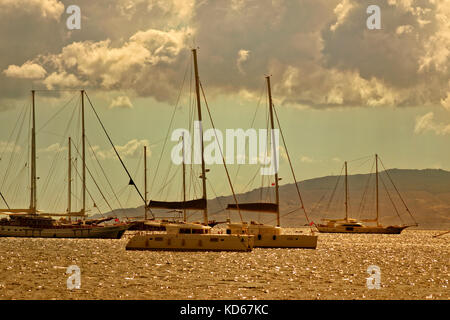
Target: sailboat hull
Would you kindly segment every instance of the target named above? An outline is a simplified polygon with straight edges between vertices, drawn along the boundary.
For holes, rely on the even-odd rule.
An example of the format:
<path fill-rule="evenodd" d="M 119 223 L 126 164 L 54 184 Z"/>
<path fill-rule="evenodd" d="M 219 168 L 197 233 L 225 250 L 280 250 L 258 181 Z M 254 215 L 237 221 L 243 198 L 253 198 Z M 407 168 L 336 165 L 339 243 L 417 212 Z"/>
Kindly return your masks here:
<path fill-rule="evenodd" d="M 318 225 L 317 228 L 321 233 L 344 233 L 377 234 L 400 234 L 408 226 L 397 226 L 379 227 L 375 226 L 373 227 L 365 226 L 355 227 L 337 226 L 333 227 L 323 226 Z"/>
<path fill-rule="evenodd" d="M 314 235 L 298 235 L 294 234 L 290 235 L 289 234 L 273 235 L 264 235 L 260 234 L 255 236 L 255 247 L 268 248 L 297 248 L 312 249 L 316 249 L 318 236 Z"/>
<path fill-rule="evenodd" d="M 111 239 L 120 239 L 125 232 L 129 227 L 129 225 L 115 225 L 111 226 L 102 226 L 80 227 L 73 228 L 69 227 L 56 228 L 37 228 L 21 226 L 0 226 L 0 237 L 22 237 L 45 238 L 88 238 Z"/>
<path fill-rule="evenodd" d="M 138 234 L 130 239 L 126 246 L 126 250 L 153 250 L 176 251 L 243 251 L 247 252 L 252 250 L 254 246 L 254 237 L 245 235 L 208 234 Z"/>

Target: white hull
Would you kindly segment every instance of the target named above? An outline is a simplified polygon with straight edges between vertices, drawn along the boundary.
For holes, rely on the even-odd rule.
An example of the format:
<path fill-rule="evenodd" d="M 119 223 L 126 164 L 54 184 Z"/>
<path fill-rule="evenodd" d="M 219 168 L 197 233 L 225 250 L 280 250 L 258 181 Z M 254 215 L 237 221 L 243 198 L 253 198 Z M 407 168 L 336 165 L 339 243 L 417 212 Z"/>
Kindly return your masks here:
<path fill-rule="evenodd" d="M 363 233 L 370 234 L 400 234 L 407 226 L 400 226 L 378 227 L 375 226 L 373 227 L 366 226 L 356 227 L 337 226 L 333 227 L 316 225 L 317 229 L 322 233 L 354 233 L 365 234 Z"/>
<path fill-rule="evenodd" d="M 0 226 L 0 237 L 26 237 L 49 238 L 92 238 L 115 239 L 120 239 L 124 233 L 129 227 L 129 225 L 114 225 L 112 226 L 97 226 L 65 228 L 36 228 L 21 226 Z"/>
<path fill-rule="evenodd" d="M 208 234 L 138 234 L 129 240 L 126 246 L 126 250 L 154 250 L 177 251 L 252 251 L 254 244 L 254 237 L 245 235 Z"/>
<path fill-rule="evenodd" d="M 315 249 L 317 246 L 317 242 L 318 236 L 314 235 L 298 235 L 294 234 L 268 235 L 263 235 L 255 235 L 255 242 L 254 247 L 273 248 L 296 248 Z"/>

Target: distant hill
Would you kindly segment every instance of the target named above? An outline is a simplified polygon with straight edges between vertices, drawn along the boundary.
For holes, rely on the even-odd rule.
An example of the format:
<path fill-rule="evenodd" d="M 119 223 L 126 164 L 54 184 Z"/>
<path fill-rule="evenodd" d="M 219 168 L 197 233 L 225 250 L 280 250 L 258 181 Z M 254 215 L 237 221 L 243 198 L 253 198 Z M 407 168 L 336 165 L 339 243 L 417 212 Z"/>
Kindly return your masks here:
<path fill-rule="evenodd" d="M 391 169 L 387 171 L 420 228 L 435 229 L 450 229 L 450 172 L 438 169 L 413 170 L 407 169 Z M 344 216 L 344 177 L 332 176 L 327 176 L 297 182 L 310 220 L 318 223 L 323 218 L 336 218 Z M 375 178 L 373 174 L 348 175 L 349 193 L 349 213 L 350 217 L 366 219 L 375 218 Z M 399 224 L 400 220 L 392 203 L 393 202 L 403 222 L 412 225 L 413 221 L 406 210 L 390 181 L 386 172 L 379 172 L 379 208 L 381 223 L 386 224 Z M 281 225 L 287 227 L 302 226 L 307 222 L 302 210 L 296 210 L 299 206 L 299 200 L 294 183 L 280 186 L 280 197 Z M 226 207 L 226 203 L 233 203 L 233 196 L 225 196 L 207 201 L 211 218 L 220 221 L 225 221 L 228 215 L 227 211 L 216 213 Z M 274 191 L 272 186 L 271 188 L 259 188 L 236 196 L 239 202 L 256 202 L 262 199 L 266 201 L 274 200 Z M 247 220 L 255 220 L 267 223 L 275 223 L 275 215 L 270 213 L 253 213 L 243 212 Z M 106 215 L 112 215 L 134 217 L 143 215 L 143 207 L 117 210 Z M 238 212 L 230 212 L 232 221 L 239 220 Z M 195 214 L 192 220 L 201 220 L 201 214 Z M 161 211 L 154 213 L 159 216 L 167 214 Z M 330 196 L 335 188 L 335 192 L 332 202 Z M 360 201 L 365 193 L 365 201 Z"/>

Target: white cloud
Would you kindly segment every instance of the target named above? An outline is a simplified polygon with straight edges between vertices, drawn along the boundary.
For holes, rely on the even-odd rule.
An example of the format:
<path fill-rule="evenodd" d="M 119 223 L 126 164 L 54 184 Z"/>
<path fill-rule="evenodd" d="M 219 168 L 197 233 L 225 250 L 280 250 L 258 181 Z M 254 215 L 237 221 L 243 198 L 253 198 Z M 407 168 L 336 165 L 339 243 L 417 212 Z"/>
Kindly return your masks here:
<path fill-rule="evenodd" d="M 22 66 L 13 65 L 9 65 L 7 69 L 3 70 L 3 73 L 8 77 L 14 78 L 31 79 L 40 79 L 44 78 L 47 72 L 43 67 L 37 64 L 30 61 L 26 61 Z"/>
<path fill-rule="evenodd" d="M 449 111 L 450 111 L 450 90 L 448 93 L 447 91 L 447 95 L 446 98 L 442 99 L 441 100 L 441 105 L 446 109 Z"/>
<path fill-rule="evenodd" d="M 245 74 L 245 72 L 243 69 L 242 64 L 246 61 L 248 60 L 249 55 L 250 51 L 248 50 L 240 49 L 238 52 L 238 56 L 236 62 L 237 67 L 239 71 L 241 74 Z"/>
<path fill-rule="evenodd" d="M 133 108 L 133 106 L 128 96 L 119 96 L 115 98 L 114 98 L 109 106 L 110 109 L 115 108 L 120 108 L 129 109 Z"/>
<path fill-rule="evenodd" d="M 301 156 L 300 159 L 301 162 L 307 163 L 311 163 L 315 162 L 313 158 L 306 156 Z"/>
<path fill-rule="evenodd" d="M 21 147 L 12 143 L 8 143 L 4 141 L 0 141 L 0 155 L 4 155 L 6 153 L 12 153 L 12 152 L 16 153 L 21 151 Z"/>
<path fill-rule="evenodd" d="M 343 24 L 350 10 L 354 7 L 350 0 L 344 0 L 341 2 L 335 7 L 334 12 L 336 15 L 337 19 L 336 23 L 330 26 L 330 31 L 335 31 L 339 26 Z"/>
<path fill-rule="evenodd" d="M 57 88 L 79 88 L 87 84 L 86 83 L 86 82 L 79 80 L 75 75 L 66 73 L 65 71 L 59 72 L 61 73 L 54 72 L 42 81 L 49 90 L 51 90 Z"/>
<path fill-rule="evenodd" d="M 445 124 L 440 123 L 436 123 L 434 120 L 434 112 L 430 112 L 422 116 L 416 118 L 416 123 L 415 127 L 414 132 L 419 134 L 424 132 L 429 131 L 433 132 L 438 135 L 443 135 L 450 134 L 450 124 L 445 125 Z"/>
<path fill-rule="evenodd" d="M 124 145 L 121 146 L 119 145 L 114 146 L 121 157 L 134 158 L 138 158 L 143 156 L 143 152 L 144 146 L 147 146 L 147 156 L 151 156 L 151 151 L 149 147 L 149 142 L 145 139 L 140 140 L 136 139 L 133 139 L 129 141 Z M 93 148 L 97 156 L 102 159 L 108 159 L 115 158 L 116 154 L 112 148 L 107 151 L 101 150 L 98 146 L 94 146 Z"/>
<path fill-rule="evenodd" d="M 35 11 L 39 12 L 42 17 L 51 19 L 58 20 L 64 11 L 64 7 L 63 3 L 57 0 L 0 0 L 0 9 L 2 10 L 9 11 L 13 14 L 19 10 L 31 13 L 34 13 Z"/>

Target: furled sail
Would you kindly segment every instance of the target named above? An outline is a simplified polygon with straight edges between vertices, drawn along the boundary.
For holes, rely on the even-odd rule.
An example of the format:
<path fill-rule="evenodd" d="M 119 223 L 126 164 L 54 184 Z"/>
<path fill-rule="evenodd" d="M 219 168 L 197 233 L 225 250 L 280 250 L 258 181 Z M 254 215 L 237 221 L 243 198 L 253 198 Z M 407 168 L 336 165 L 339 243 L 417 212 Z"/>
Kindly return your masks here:
<path fill-rule="evenodd" d="M 155 208 L 176 209 L 196 209 L 200 210 L 202 209 L 206 209 L 207 205 L 207 204 L 206 200 L 202 198 L 203 199 L 198 199 L 186 201 L 173 202 L 151 200 L 149 204 L 150 209 L 151 208 Z"/>
<path fill-rule="evenodd" d="M 268 212 L 277 213 L 278 211 L 278 205 L 275 203 L 239 203 L 239 210 L 250 211 Z M 237 205 L 235 204 L 228 204 L 227 209 L 232 210 L 237 210 Z"/>

